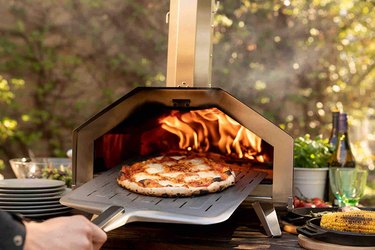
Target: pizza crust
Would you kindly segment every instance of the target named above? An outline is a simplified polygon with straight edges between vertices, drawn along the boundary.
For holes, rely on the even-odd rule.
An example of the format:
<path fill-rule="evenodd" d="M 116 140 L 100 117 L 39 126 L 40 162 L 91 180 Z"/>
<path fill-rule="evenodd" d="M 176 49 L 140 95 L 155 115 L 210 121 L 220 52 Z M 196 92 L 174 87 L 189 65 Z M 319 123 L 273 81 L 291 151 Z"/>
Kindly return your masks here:
<path fill-rule="evenodd" d="M 218 162 L 199 155 L 178 155 L 176 156 L 164 156 L 151 158 L 145 161 L 135 163 L 129 166 L 123 166 L 119 174 L 117 181 L 119 185 L 131 191 L 145 195 L 165 197 L 184 197 L 200 195 L 222 191 L 235 183 L 235 174 L 225 162 Z"/>
<path fill-rule="evenodd" d="M 137 184 L 128 180 L 122 180 L 124 181 L 117 180 L 118 184 L 123 187 L 134 192 L 146 195 L 154 196 L 169 197 L 183 197 L 194 196 L 217 192 L 221 191 L 234 184 L 234 176 L 232 176 L 225 181 L 217 182 L 213 183 L 207 187 L 195 187 L 197 188 L 189 187 L 183 187 L 185 186 L 177 187 L 170 187 L 164 186 L 166 187 L 151 188 L 141 187 Z"/>

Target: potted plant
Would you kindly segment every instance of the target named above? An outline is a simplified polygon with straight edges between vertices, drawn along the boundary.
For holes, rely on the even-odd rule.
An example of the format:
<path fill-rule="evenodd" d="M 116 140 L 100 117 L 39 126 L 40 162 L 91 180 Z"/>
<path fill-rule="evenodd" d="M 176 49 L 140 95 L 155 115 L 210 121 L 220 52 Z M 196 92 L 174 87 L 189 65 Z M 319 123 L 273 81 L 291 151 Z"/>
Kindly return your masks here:
<path fill-rule="evenodd" d="M 332 154 L 332 148 L 327 139 L 323 139 L 322 136 L 318 136 L 312 139 L 308 133 L 306 135 L 296 138 L 294 142 L 294 194 L 300 197 L 313 198 L 317 197 L 323 199 L 325 194 L 328 171 L 328 162 Z"/>

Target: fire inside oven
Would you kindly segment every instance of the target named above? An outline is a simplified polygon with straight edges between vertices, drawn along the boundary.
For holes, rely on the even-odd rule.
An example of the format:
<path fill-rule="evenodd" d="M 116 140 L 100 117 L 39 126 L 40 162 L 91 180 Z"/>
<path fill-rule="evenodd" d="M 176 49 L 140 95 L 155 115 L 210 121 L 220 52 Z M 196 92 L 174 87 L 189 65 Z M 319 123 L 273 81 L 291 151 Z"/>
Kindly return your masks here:
<path fill-rule="evenodd" d="M 119 165 L 127 161 L 137 159 L 147 159 L 148 157 L 176 153 L 203 153 L 218 154 L 229 163 L 243 167 L 247 167 L 267 173 L 267 177 L 263 180 L 262 184 L 272 184 L 273 168 L 273 147 L 264 140 L 231 117 L 217 107 L 185 108 L 168 107 L 159 103 L 146 103 L 133 110 L 129 116 L 112 129 L 94 141 L 94 174 L 102 172 Z"/>

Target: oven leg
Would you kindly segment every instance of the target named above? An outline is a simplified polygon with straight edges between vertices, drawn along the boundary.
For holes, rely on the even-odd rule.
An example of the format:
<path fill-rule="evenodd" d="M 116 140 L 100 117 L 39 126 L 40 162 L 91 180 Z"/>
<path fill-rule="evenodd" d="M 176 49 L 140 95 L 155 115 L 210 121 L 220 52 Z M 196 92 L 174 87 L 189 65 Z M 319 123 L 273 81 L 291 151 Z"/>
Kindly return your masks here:
<path fill-rule="evenodd" d="M 267 203 L 254 202 L 252 205 L 266 232 L 267 236 L 274 237 L 279 237 L 282 235 L 280 227 L 275 209 L 272 203 Z"/>

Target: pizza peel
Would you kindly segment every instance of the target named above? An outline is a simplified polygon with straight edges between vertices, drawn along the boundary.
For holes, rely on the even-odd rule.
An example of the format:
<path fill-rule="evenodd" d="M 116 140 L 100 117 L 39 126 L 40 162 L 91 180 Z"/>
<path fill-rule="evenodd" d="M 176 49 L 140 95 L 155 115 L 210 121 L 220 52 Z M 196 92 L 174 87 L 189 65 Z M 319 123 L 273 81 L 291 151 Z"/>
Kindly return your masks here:
<path fill-rule="evenodd" d="M 206 225 L 222 222 L 228 219 L 236 209 L 265 177 L 267 173 L 257 172 L 248 168 L 242 170 L 236 173 L 236 181 L 235 185 L 221 192 L 194 197 L 180 198 L 167 198 L 148 196 L 134 193 L 119 186 L 116 181 L 121 165 L 103 173 L 86 183 L 65 195 L 60 200 L 60 204 L 98 215 L 100 215 L 92 221 L 106 231 L 115 229 L 127 223 L 138 221 L 151 222 L 157 222 Z"/>

